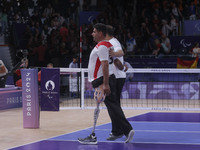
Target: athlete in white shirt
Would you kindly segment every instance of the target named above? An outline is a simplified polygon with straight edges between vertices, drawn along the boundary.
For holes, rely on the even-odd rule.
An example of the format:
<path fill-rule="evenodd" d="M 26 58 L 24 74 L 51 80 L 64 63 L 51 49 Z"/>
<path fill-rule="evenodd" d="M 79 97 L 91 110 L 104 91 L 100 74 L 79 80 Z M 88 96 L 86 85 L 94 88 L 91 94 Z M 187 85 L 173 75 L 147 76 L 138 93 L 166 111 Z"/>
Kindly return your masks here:
<path fill-rule="evenodd" d="M 78 141 L 82 144 L 97 144 L 97 138 L 95 135 L 95 127 L 96 123 L 99 113 L 99 103 L 98 98 L 99 100 L 100 95 L 102 96 L 104 101 L 104 99 L 109 102 L 112 97 L 114 100 L 115 92 L 115 88 L 111 88 L 115 86 L 115 78 L 112 69 L 113 64 L 112 60 L 109 64 L 110 59 L 109 56 L 109 49 L 113 47 L 112 46 L 108 41 L 105 41 L 106 31 L 106 27 L 104 24 L 98 23 L 94 25 L 93 33 L 92 34 L 94 41 L 98 43 L 94 48 L 91 53 L 89 58 L 88 71 L 88 81 L 93 83 L 92 84 L 93 88 L 95 88 L 94 99 L 98 101 L 97 102 L 97 106 L 94 112 L 94 124 L 92 134 L 85 138 L 78 138 Z M 102 94 L 97 94 L 96 93 L 97 91 L 101 93 Z"/>
<path fill-rule="evenodd" d="M 113 57 L 114 61 L 114 72 L 116 79 L 116 100 L 118 107 L 120 107 L 121 109 L 120 98 L 122 89 L 126 79 L 126 75 L 125 70 L 126 72 L 128 68 L 127 67 L 123 65 L 124 61 L 123 57 L 124 53 L 121 46 L 120 42 L 114 37 L 113 38 L 114 31 L 113 27 L 109 25 L 107 25 L 107 33 L 106 38 L 113 46 L 113 50 L 110 50 L 110 56 Z M 117 118 L 112 120 L 112 130 L 109 137 L 108 136 L 107 140 L 115 140 L 122 137 L 124 134 L 122 128 L 124 127 L 119 125 L 118 122 Z M 127 126 L 131 126 L 128 122 L 127 125 Z M 133 129 L 132 132 L 134 133 Z"/>
<path fill-rule="evenodd" d="M 104 102 L 107 108 L 110 117 L 112 122 L 115 120 L 114 122 L 120 125 L 120 127 L 124 127 L 122 129 L 123 134 L 127 136 L 127 138 L 125 142 L 127 143 L 131 141 L 134 133 L 133 132 L 132 127 L 126 118 L 121 108 L 117 103 L 116 98 L 116 81 L 115 77 L 113 73 L 113 59 L 109 57 L 109 51 L 112 47 L 113 46 L 109 42 L 105 40 L 106 36 L 106 25 L 105 25 L 101 23 L 98 23 L 94 25 L 93 33 L 92 34 L 94 41 L 98 43 L 92 51 L 90 55 L 88 67 L 88 80 L 93 83 L 92 84 L 94 88 L 96 88 L 103 85 L 103 91 L 106 96 Z M 91 135 L 85 138 L 79 138 L 78 141 L 83 144 L 95 144 L 97 143 L 96 138 L 94 134 Z"/>

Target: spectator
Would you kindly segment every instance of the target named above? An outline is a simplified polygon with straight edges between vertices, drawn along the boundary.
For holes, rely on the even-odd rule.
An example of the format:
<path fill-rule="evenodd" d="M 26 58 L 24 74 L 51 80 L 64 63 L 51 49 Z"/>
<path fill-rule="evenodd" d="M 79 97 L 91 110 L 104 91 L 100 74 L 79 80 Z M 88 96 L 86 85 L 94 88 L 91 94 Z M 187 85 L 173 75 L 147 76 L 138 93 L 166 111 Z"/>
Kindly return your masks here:
<path fill-rule="evenodd" d="M 45 56 L 46 50 L 47 49 L 46 45 L 41 43 L 43 41 L 39 41 L 39 43 L 38 47 L 36 47 L 34 48 L 32 53 L 30 54 L 32 55 L 36 55 L 37 57 L 37 63 L 36 63 L 38 67 L 43 67 L 44 64 L 46 64 Z"/>
<path fill-rule="evenodd" d="M 44 9 L 44 13 L 46 18 L 50 18 L 52 16 L 53 10 L 53 9 L 50 3 L 49 3 L 47 7 Z"/>
<path fill-rule="evenodd" d="M 41 69 L 38 73 L 38 81 L 40 84 L 41 80 Z M 47 68 L 53 68 L 53 63 L 48 63 L 47 66 Z"/>
<path fill-rule="evenodd" d="M 128 32 L 127 34 L 126 47 L 126 51 L 127 55 L 134 55 L 136 47 L 136 41 L 134 37 L 133 36 L 132 32 Z"/>
<path fill-rule="evenodd" d="M 158 35 L 160 34 L 161 22 L 162 19 L 168 21 L 170 26 L 172 30 L 168 34 L 164 32 L 168 37 L 172 35 L 173 36 L 178 34 L 178 30 L 181 34 L 180 22 L 185 15 L 191 16 L 189 14 L 190 1 L 185 1 L 181 0 L 171 1 L 170 2 L 166 0 L 161 1 L 157 1 L 153 0 L 150 2 L 137 1 L 137 15 L 133 16 L 135 9 L 134 3 L 127 0 L 123 1 L 121 0 L 112 5 L 112 2 L 103 2 L 97 1 L 102 5 L 97 5 L 100 12 L 101 13 L 101 17 L 98 16 L 95 21 L 101 22 L 110 21 L 106 24 L 112 24 L 116 29 L 117 33 L 116 38 L 118 38 L 122 45 L 126 47 L 126 43 L 129 39 L 126 34 L 130 29 L 131 31 L 133 27 L 136 31 L 141 31 L 142 35 L 142 39 L 140 36 L 140 42 L 136 32 L 134 32 L 134 37 L 137 38 L 137 50 L 145 49 L 151 32 L 154 31 Z M 52 52 L 60 53 L 57 50 L 60 45 L 65 45 L 60 43 L 64 41 L 57 42 L 57 47 L 51 42 L 56 40 L 50 40 L 47 42 L 48 37 L 51 33 L 51 31 L 56 30 L 61 31 L 60 26 L 62 22 L 66 22 L 68 31 L 68 37 L 69 42 L 66 44 L 67 50 L 69 50 L 71 55 L 75 54 L 79 52 L 79 31 L 77 18 L 77 14 L 79 11 L 79 5 L 77 0 L 65 1 L 42 1 L 37 1 L 38 6 L 33 4 L 29 5 L 29 7 L 34 9 L 33 13 L 26 13 L 24 10 L 29 10 L 27 9 L 20 10 L 23 2 L 9 1 L 9 5 L 5 5 L 3 1 L 1 6 L 8 16 L 8 25 L 13 23 L 13 18 L 17 19 L 14 22 L 20 23 L 24 22 L 27 18 L 33 21 L 33 33 L 29 33 L 30 37 L 23 39 L 29 40 L 25 45 L 28 43 L 28 48 L 30 52 L 36 47 L 38 47 L 37 42 L 41 38 L 39 38 L 42 33 L 42 38 L 43 44 L 46 43 L 48 49 L 52 49 Z M 91 50 L 93 46 L 91 41 L 92 41 L 90 28 L 88 28 L 91 25 L 87 25 L 83 30 L 87 27 L 88 31 L 83 33 L 83 46 L 84 54 L 88 55 L 90 53 L 86 49 Z M 84 4 L 83 10 L 91 10 L 90 4 L 91 4 L 90 0 L 80 2 Z M 104 5 L 105 3 L 109 11 L 105 11 L 99 7 Z M 29 57 L 29 64 L 32 65 L 32 64 L 36 65 L 38 63 L 34 63 L 30 60 L 36 60 Z M 172 13 L 174 17 L 172 19 L 169 13 Z M 145 26 L 140 28 L 141 27 L 137 24 L 137 20 L 141 26 Z M 152 53 L 152 51 L 147 51 L 147 54 Z M 70 9 L 62 9 L 67 6 Z M 199 3 L 196 7 L 198 12 Z M 36 22 L 40 23 L 37 28 Z M 137 18 L 133 18 L 138 16 L 138 14 L 142 14 Z M 59 14 L 66 14 L 63 17 Z M 130 54 L 135 54 L 135 52 L 130 52 Z M 58 66 L 58 65 L 54 62 L 54 66 Z M 120 19 L 121 24 L 117 23 Z M 16 5 L 21 3 L 20 7 Z M 192 5 L 194 9 L 194 5 L 192 1 Z M 85 36 L 88 40 L 84 40 Z M 94 0 L 92 3 L 96 3 Z M 23 8 L 27 8 L 24 5 Z M 62 55 L 58 56 L 62 58 Z M 114 24 L 118 24 L 117 26 Z"/>
<path fill-rule="evenodd" d="M 27 59 L 22 59 L 21 62 L 20 68 L 16 70 L 15 71 L 14 77 L 15 85 L 19 87 L 22 87 L 22 84 L 21 73 L 20 69 L 27 68 L 28 68 L 29 62 L 29 60 Z"/>
<path fill-rule="evenodd" d="M 166 34 L 164 35 L 169 36 L 172 30 L 173 29 L 169 26 L 167 21 L 166 20 L 162 20 L 162 26 L 161 30 L 162 34 Z"/>
<path fill-rule="evenodd" d="M 153 52 L 154 51 L 157 49 L 157 46 L 155 42 L 155 41 L 160 39 L 159 38 L 155 33 L 156 32 L 151 32 L 151 36 L 150 36 L 148 41 L 149 51 L 151 55 Z"/>
<path fill-rule="evenodd" d="M 70 89 L 69 87 L 70 95 L 71 97 L 75 97 L 78 96 L 77 93 L 78 95 L 77 91 L 78 93 L 78 88 L 80 88 L 80 84 L 78 84 L 77 85 L 78 80 L 76 80 L 80 77 L 77 77 L 77 72 L 72 72 L 70 75 L 69 79 L 69 83 Z M 78 68 L 78 57 L 79 56 L 75 55 L 74 54 L 72 62 L 69 64 L 69 68 Z M 80 79 L 79 82 L 80 83 Z"/>
<path fill-rule="evenodd" d="M 174 15 L 177 21 L 178 22 L 182 20 L 183 18 L 182 14 L 179 9 L 179 7 L 178 9 L 175 3 L 172 3 L 172 10 L 171 10 L 173 15 Z"/>
<path fill-rule="evenodd" d="M 189 11 L 189 19 L 192 20 L 196 20 L 196 6 L 195 6 L 193 1 L 191 1 L 190 4 L 189 9 L 188 7 Z"/>
<path fill-rule="evenodd" d="M 7 27 L 8 27 L 8 24 L 6 10 L 5 9 L 1 12 L 0 16 L 1 24 L 1 31 L 0 36 L 1 36 L 5 35 Z"/>
<path fill-rule="evenodd" d="M 160 30 L 159 28 L 160 22 L 160 21 L 157 15 L 155 13 L 154 16 L 152 23 L 153 23 L 152 29 L 153 28 L 152 30 L 156 32 L 158 34 Z"/>
<path fill-rule="evenodd" d="M 67 55 L 68 57 L 69 53 L 69 48 L 68 50 L 67 46 L 65 42 L 61 42 L 60 45 L 59 49 L 60 47 L 61 61 L 62 62 L 64 62 Z"/>
<path fill-rule="evenodd" d="M 169 38 L 164 34 L 162 34 L 161 39 L 161 46 L 158 52 L 158 57 L 162 57 L 170 53 L 171 49 L 171 44 Z"/>
<path fill-rule="evenodd" d="M 171 49 L 171 44 L 169 38 L 164 34 L 162 34 L 161 39 L 161 44 L 164 50 L 165 54 L 169 54 Z"/>
<path fill-rule="evenodd" d="M 194 45 L 194 48 L 193 46 L 192 51 L 189 52 L 192 54 L 192 57 L 198 57 L 200 53 L 199 43 L 197 41 Z"/>
<path fill-rule="evenodd" d="M 148 26 L 145 26 L 147 25 L 143 22 L 141 25 L 140 29 L 141 35 L 141 37 L 143 41 L 147 41 L 150 35 L 150 32 Z"/>
<path fill-rule="evenodd" d="M 66 25 L 65 21 L 62 25 L 62 27 L 58 30 L 60 30 L 60 34 L 62 38 L 62 42 L 66 42 L 64 43 L 68 42 L 68 30 L 66 26 Z"/>
<path fill-rule="evenodd" d="M 0 88 L 4 88 L 5 86 L 6 78 L 8 71 L 2 60 L 0 60 Z"/>
<path fill-rule="evenodd" d="M 178 25 L 175 18 L 173 14 L 171 14 L 170 19 L 171 35 L 174 36 L 178 34 Z"/>
<path fill-rule="evenodd" d="M 154 48 L 152 54 L 153 55 L 156 57 L 157 57 L 159 53 L 161 48 L 161 44 L 159 39 L 155 39 L 155 41 L 154 41 L 156 48 L 155 46 L 155 50 Z"/>

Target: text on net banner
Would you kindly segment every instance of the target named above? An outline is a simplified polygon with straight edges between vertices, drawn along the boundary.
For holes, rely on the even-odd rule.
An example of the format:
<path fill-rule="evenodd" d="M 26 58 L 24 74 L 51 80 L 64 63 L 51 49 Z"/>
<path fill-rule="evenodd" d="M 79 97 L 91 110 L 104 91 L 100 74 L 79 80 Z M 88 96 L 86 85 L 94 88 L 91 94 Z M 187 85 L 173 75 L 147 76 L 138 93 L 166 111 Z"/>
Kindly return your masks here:
<path fill-rule="evenodd" d="M 23 127 L 26 128 L 39 128 L 39 109 L 38 92 L 38 69 L 21 69 L 22 81 L 22 90 L 23 108 Z"/>

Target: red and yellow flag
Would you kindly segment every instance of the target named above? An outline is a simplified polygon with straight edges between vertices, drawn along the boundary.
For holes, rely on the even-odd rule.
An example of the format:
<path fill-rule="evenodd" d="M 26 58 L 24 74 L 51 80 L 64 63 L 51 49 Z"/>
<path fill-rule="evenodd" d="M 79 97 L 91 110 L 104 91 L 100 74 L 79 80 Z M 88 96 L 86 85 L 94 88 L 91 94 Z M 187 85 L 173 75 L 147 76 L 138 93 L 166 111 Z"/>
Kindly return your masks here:
<path fill-rule="evenodd" d="M 177 68 L 197 68 L 198 60 L 199 58 L 198 57 L 194 58 L 190 59 L 192 58 L 188 59 L 179 58 L 178 56 L 177 61 Z"/>

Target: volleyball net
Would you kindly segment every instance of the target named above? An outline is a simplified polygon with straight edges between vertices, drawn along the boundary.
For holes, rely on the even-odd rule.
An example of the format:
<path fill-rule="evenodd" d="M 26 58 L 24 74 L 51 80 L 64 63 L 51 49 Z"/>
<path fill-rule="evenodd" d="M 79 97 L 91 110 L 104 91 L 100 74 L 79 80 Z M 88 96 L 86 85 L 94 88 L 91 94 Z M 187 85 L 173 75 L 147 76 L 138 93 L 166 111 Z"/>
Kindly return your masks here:
<path fill-rule="evenodd" d="M 200 96 L 199 92 L 200 70 L 198 69 L 129 69 L 127 72 L 127 76 L 126 81 L 122 90 L 121 97 L 121 105 L 123 109 L 138 109 L 161 110 L 200 110 Z M 60 107 L 64 109 L 82 108 L 83 109 L 91 108 L 95 108 L 96 104 L 95 100 L 93 98 L 94 90 L 90 82 L 88 82 L 88 69 L 70 68 L 60 68 L 61 81 L 60 102 Z M 102 108 L 106 108 L 103 102 L 101 105 Z"/>

